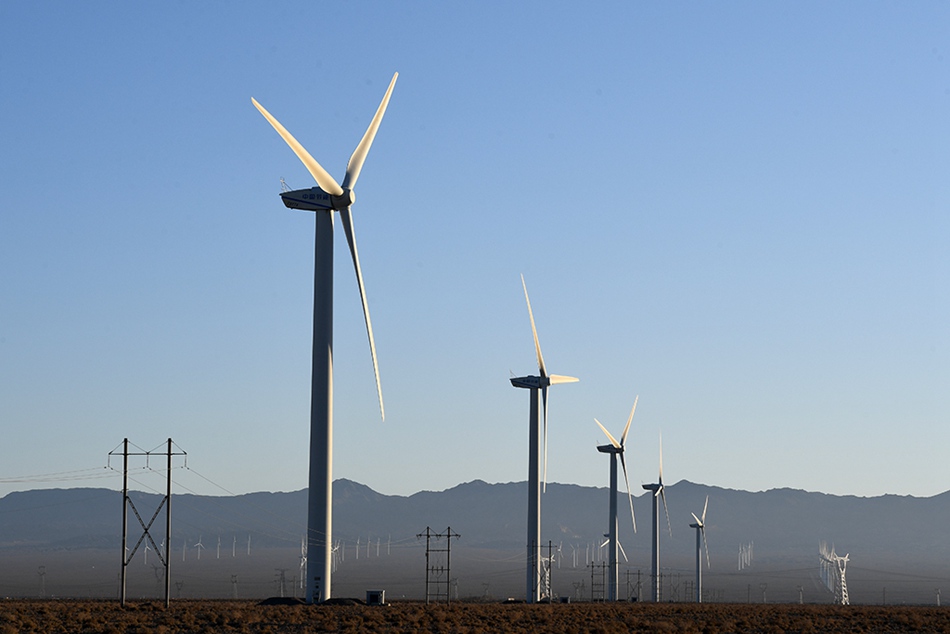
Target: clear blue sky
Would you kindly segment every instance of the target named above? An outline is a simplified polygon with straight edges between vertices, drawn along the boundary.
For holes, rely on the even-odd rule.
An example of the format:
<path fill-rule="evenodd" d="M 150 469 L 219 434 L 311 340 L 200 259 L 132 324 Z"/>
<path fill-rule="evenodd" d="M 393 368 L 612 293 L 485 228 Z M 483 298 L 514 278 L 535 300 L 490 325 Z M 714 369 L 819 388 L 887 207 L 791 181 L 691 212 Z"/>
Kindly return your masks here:
<path fill-rule="evenodd" d="M 395 70 L 401 75 L 359 183 L 354 217 L 379 354 L 387 421 L 380 423 L 357 289 L 342 235 L 337 236 L 335 473 L 391 495 L 442 489 L 477 478 L 496 483 L 526 479 L 528 393 L 510 387 L 508 377 L 537 371 L 519 274 L 526 278 L 549 371 L 582 379 L 551 390 L 549 479 L 605 487 L 609 470 L 594 417 L 619 434 L 636 394 L 641 401 L 628 444 L 632 484 L 655 481 L 659 431 L 663 433 L 665 477 L 749 490 L 786 487 L 855 495 L 932 495 L 950 488 L 950 43 L 950 4 L 933 2 L 659 3 L 453 2 L 239 3 L 2 2 L 0 10 L 0 491 L 91 483 L 11 483 L 17 476 L 101 467 L 123 436 L 148 449 L 170 436 L 189 453 L 189 466 L 234 492 L 299 489 L 306 485 L 314 218 L 280 205 L 279 177 L 299 188 L 313 184 L 309 174 L 250 103 L 254 95 L 339 179 Z"/>

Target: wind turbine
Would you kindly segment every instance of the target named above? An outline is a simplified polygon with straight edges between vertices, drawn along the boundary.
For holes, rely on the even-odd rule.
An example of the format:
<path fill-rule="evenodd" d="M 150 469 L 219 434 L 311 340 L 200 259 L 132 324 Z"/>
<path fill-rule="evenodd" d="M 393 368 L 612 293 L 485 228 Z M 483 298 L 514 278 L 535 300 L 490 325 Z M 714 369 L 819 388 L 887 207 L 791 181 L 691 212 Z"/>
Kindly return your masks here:
<path fill-rule="evenodd" d="M 618 487 L 617 476 L 617 458 L 619 454 L 625 480 L 634 532 L 636 532 L 636 525 L 632 497 L 624 455 L 626 438 L 630 429 L 638 400 L 637 395 L 619 443 L 596 418 L 594 419 L 611 443 L 607 445 L 601 445 L 597 447 L 597 451 L 610 455 L 609 532 L 607 536 L 609 544 L 608 564 L 609 570 L 607 581 L 607 601 L 616 601 L 619 582 L 618 547 L 617 491 Z"/>
<path fill-rule="evenodd" d="M 304 164 L 319 187 L 281 192 L 282 202 L 289 208 L 316 212 L 312 378 L 311 390 L 310 463 L 308 502 L 308 551 L 310 560 L 306 599 L 308 603 L 321 602 L 331 597 L 332 533 L 332 398 L 333 266 L 333 211 L 339 211 L 355 270 L 374 369 L 381 416 L 384 421 L 384 410 L 375 344 L 355 239 L 351 207 L 355 201 L 354 190 L 364 162 L 388 105 L 398 74 L 394 76 L 370 124 L 349 160 L 342 185 L 337 182 L 271 114 L 252 98 L 252 102 Z"/>
<path fill-rule="evenodd" d="M 198 542 L 193 546 L 198 550 L 197 559 L 200 561 L 201 550 L 205 547 L 204 546 L 202 542 L 202 537 L 200 534 Z"/>
<path fill-rule="evenodd" d="M 653 491 L 652 509 L 653 513 L 652 534 L 652 560 L 651 564 L 652 582 L 652 601 L 657 602 L 661 601 L 660 555 L 660 537 L 659 506 L 661 497 L 668 524 L 669 533 L 672 538 L 672 532 L 665 495 L 665 487 L 663 483 L 662 452 L 662 435 L 659 437 L 659 469 L 658 482 L 653 484 L 642 484 L 643 489 Z"/>
<path fill-rule="evenodd" d="M 512 386 L 530 390 L 528 493 L 527 544 L 526 597 L 527 603 L 536 603 L 541 600 L 540 592 L 544 576 L 541 557 L 541 500 L 542 480 L 546 489 L 547 443 L 547 390 L 550 385 L 574 382 L 580 380 L 574 377 L 555 375 L 548 375 L 543 359 L 532 311 L 523 275 L 521 277 L 531 324 L 540 375 L 510 378 Z M 541 416 L 543 420 L 543 478 L 541 471 L 541 440 L 539 432 L 539 392 L 541 399 Z"/>
<path fill-rule="evenodd" d="M 707 569 L 710 567 L 708 551 L 708 547 L 705 536 L 705 520 L 708 503 L 708 494 L 706 498 L 703 511 L 701 518 L 697 518 L 696 514 L 690 513 L 696 522 L 689 525 L 692 528 L 696 529 L 696 603 L 702 603 L 702 569 L 701 564 L 703 547 L 705 548 L 707 565 Z"/>

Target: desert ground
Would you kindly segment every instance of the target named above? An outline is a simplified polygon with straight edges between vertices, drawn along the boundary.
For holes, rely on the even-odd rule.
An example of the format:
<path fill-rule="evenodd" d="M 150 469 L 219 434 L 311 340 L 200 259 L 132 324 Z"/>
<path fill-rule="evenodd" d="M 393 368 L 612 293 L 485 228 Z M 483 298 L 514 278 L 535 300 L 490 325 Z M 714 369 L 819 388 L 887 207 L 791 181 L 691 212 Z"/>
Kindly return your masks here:
<path fill-rule="evenodd" d="M 499 632 L 594 632 L 598 633 L 661 632 L 705 633 L 730 632 L 795 633 L 874 632 L 950 632 L 950 608 L 923 606 L 833 606 L 823 605 L 575 603 L 539 605 L 484 603 L 425 604 L 421 602 L 395 602 L 385 606 L 351 605 L 316 606 L 298 605 L 262 605 L 253 601 L 173 601 L 168 609 L 161 601 L 130 602 L 123 609 L 117 601 L 27 600 L 1 600 L 0 605 L 0 634 L 29 633 L 187 633 L 198 632 L 235 633 L 289 633 L 332 632 L 353 633 L 440 632 L 464 633 Z"/>

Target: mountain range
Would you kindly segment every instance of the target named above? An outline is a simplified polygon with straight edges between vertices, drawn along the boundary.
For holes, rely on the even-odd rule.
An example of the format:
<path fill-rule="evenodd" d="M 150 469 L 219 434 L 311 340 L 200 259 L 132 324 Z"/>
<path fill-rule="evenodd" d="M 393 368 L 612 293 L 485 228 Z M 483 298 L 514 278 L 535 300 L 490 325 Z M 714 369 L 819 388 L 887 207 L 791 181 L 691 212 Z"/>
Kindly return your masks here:
<path fill-rule="evenodd" d="M 832 543 L 839 554 L 850 553 L 849 581 L 891 584 L 893 593 L 916 584 L 924 597 L 940 580 L 950 585 L 950 544 L 946 541 L 950 520 L 950 491 L 929 498 L 889 495 L 870 497 L 841 496 L 790 489 L 749 492 L 681 481 L 666 487 L 672 538 L 661 507 L 663 566 L 687 580 L 694 568 L 695 540 L 690 512 L 700 514 L 708 494 L 707 535 L 711 565 L 709 575 L 721 574 L 723 585 L 740 586 L 751 596 L 751 572 L 738 570 L 739 545 L 754 544 L 751 571 L 777 578 L 799 575 L 797 585 L 814 584 L 820 541 Z M 491 484 L 476 480 L 442 491 L 424 491 L 408 496 L 384 495 L 351 480 L 334 481 L 334 539 L 341 545 L 347 566 L 355 569 L 357 539 L 364 550 L 358 566 L 371 566 L 369 556 L 383 550 L 425 548 L 417 536 L 428 528 L 443 532 L 449 527 L 461 536 L 452 546 L 462 557 L 497 583 L 511 575 L 511 592 L 517 592 L 519 562 L 525 553 L 527 483 L 523 482 Z M 81 488 L 14 492 L 0 499 L 0 560 L 30 561 L 83 551 L 120 551 L 122 493 L 107 489 Z M 233 556 L 252 547 L 297 556 L 306 527 L 307 490 L 282 493 L 263 492 L 224 497 L 176 494 L 172 497 L 172 562 L 202 542 L 205 552 Z M 542 536 L 558 554 L 558 568 L 576 573 L 603 555 L 599 548 L 607 528 L 608 489 L 549 483 L 542 499 Z M 650 571 L 651 496 L 647 491 L 635 498 L 638 533 L 633 533 L 624 493 L 620 492 L 620 539 L 628 559 L 624 568 Z M 129 496 L 146 524 L 163 498 L 159 495 L 132 491 Z M 133 512 L 128 513 L 130 547 L 142 534 Z M 152 532 L 158 542 L 164 535 L 164 514 L 160 515 Z M 16 586 L 0 574 L 0 587 Z M 499 562 L 499 572 L 491 573 L 492 562 Z M 387 559 L 379 558 L 375 566 L 386 566 Z M 769 581 L 757 581 L 756 591 Z"/>

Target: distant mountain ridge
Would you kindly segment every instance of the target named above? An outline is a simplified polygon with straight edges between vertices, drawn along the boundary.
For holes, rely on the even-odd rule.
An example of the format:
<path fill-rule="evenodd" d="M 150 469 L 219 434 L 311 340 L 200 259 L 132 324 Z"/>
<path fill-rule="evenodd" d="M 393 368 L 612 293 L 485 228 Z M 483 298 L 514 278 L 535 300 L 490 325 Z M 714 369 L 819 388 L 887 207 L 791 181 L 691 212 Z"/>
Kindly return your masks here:
<path fill-rule="evenodd" d="M 694 545 L 690 512 L 699 513 L 708 494 L 707 535 L 711 552 L 733 553 L 739 544 L 754 541 L 757 555 L 783 559 L 815 558 L 819 541 L 835 542 L 840 552 L 860 552 L 863 557 L 950 561 L 946 532 L 950 522 L 950 491 L 928 498 L 888 495 L 866 498 L 781 489 L 753 493 L 683 481 L 666 487 L 674 538 L 668 537 L 665 515 L 661 516 L 665 552 L 673 556 L 688 556 Z M 465 547 L 521 550 L 525 543 L 527 486 L 525 482 L 490 484 L 477 479 L 442 491 L 422 491 L 409 496 L 383 495 L 364 485 L 345 479 L 334 481 L 334 538 L 347 541 L 364 538 L 401 540 L 413 537 L 428 526 L 440 530 L 448 526 L 463 536 Z M 109 489 L 82 488 L 36 490 L 12 493 L 0 499 L 0 551 L 116 548 L 121 542 L 121 494 Z M 192 544 L 202 536 L 243 544 L 250 538 L 256 546 L 297 548 L 306 532 L 307 490 L 284 493 L 263 492 L 224 497 L 175 494 L 172 499 L 173 547 L 180 541 Z M 601 541 L 607 527 L 607 488 L 550 483 L 542 499 L 542 537 L 556 544 L 585 544 Z M 631 558 L 649 553 L 651 505 L 647 492 L 635 498 L 639 533 L 634 536 L 624 500 L 620 505 L 620 538 Z M 134 491 L 130 495 L 146 522 L 162 498 Z M 137 535 L 137 521 L 129 514 L 130 535 Z"/>

